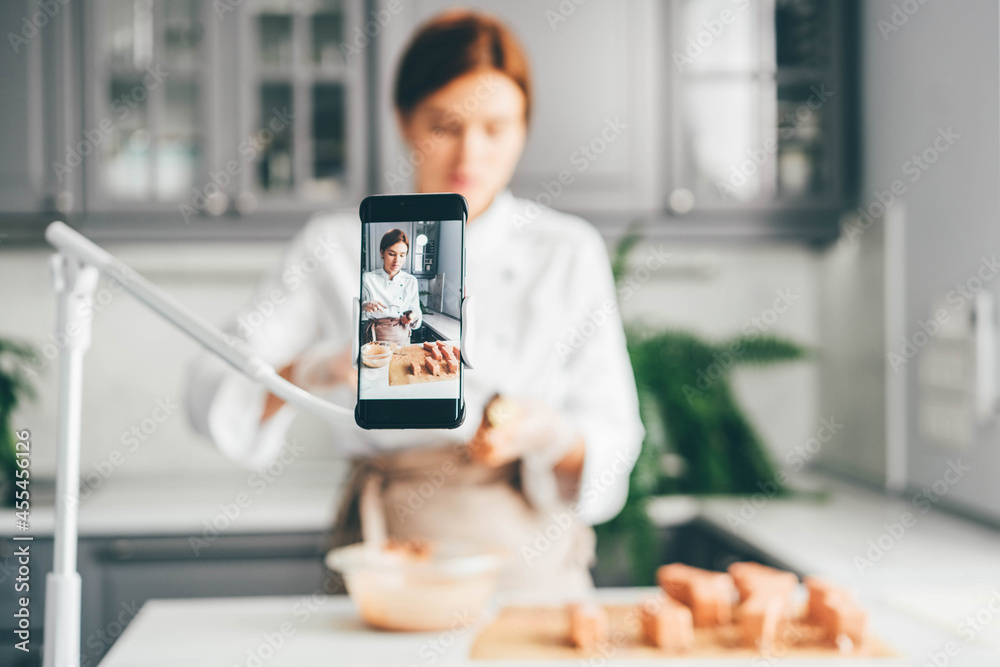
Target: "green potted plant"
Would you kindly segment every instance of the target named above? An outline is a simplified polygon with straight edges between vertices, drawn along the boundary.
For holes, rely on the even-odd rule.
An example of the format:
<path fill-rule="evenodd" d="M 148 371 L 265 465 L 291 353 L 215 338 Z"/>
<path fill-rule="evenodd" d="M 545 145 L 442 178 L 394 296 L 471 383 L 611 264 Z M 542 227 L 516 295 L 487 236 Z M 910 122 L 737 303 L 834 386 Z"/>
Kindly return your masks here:
<path fill-rule="evenodd" d="M 0 338 L 0 506 L 14 506 L 16 460 L 14 427 L 11 423 L 12 414 L 22 399 L 33 399 L 35 395 L 34 389 L 23 374 L 17 370 L 19 365 L 35 358 L 37 353 L 30 345 L 15 342 Z"/>
<path fill-rule="evenodd" d="M 763 440 L 741 410 L 731 387 L 730 374 L 736 366 L 773 364 L 806 358 L 808 352 L 796 343 L 776 337 L 752 334 L 718 342 L 707 341 L 690 332 L 677 330 L 655 331 L 626 326 L 627 343 L 639 394 L 641 415 L 647 433 L 630 479 L 629 493 L 623 511 L 611 521 L 597 527 L 599 543 L 621 545 L 627 557 L 632 584 L 651 585 L 658 562 L 658 534 L 647 512 L 651 498 L 672 494 L 750 494 L 760 490 L 758 482 L 773 482 L 776 496 L 789 491 L 775 480 L 775 469 Z M 631 232 L 618 244 L 611 262 L 616 281 L 624 275 L 628 253 L 640 238 Z M 663 464 L 667 460 L 676 462 L 673 470 Z"/>

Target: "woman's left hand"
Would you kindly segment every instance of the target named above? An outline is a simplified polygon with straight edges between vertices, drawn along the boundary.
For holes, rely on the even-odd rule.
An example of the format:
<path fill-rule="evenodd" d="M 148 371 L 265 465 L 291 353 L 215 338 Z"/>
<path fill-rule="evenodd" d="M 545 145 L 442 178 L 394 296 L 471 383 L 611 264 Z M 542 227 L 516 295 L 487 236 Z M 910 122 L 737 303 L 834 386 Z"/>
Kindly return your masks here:
<path fill-rule="evenodd" d="M 579 474 L 585 451 L 582 436 L 565 415 L 541 402 L 497 396 L 488 403 L 479 428 L 468 445 L 472 459 L 491 466 L 498 466 L 529 455 L 549 461 L 558 472 L 567 472 L 573 475 Z"/>
<path fill-rule="evenodd" d="M 469 443 L 469 450 L 474 460 L 494 467 L 502 465 L 518 458 L 530 448 L 531 440 L 524 432 L 525 416 L 527 409 L 524 403 L 516 399 L 496 397 L 487 405 L 479 428 Z"/>

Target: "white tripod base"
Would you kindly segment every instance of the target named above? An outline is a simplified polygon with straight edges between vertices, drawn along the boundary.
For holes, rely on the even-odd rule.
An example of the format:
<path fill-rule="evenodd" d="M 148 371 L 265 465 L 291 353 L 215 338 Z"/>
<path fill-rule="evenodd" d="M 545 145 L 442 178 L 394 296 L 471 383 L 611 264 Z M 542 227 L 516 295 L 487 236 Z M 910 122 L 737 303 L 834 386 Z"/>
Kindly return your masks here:
<path fill-rule="evenodd" d="M 81 579 L 78 573 L 58 574 L 50 571 L 46 576 L 44 660 L 45 667 L 78 667 L 80 658 L 80 620 L 81 598 Z"/>
<path fill-rule="evenodd" d="M 79 490 L 83 359 L 91 341 L 91 320 L 84 314 L 92 312 L 92 297 L 98 281 L 98 270 L 63 252 L 50 257 L 50 270 L 58 302 L 56 335 L 62 347 L 59 359 L 59 392 L 58 407 L 56 492 L 53 571 L 46 577 L 45 634 L 43 660 L 44 667 L 77 667 L 80 662 L 81 581 L 77 570 L 77 536 Z"/>

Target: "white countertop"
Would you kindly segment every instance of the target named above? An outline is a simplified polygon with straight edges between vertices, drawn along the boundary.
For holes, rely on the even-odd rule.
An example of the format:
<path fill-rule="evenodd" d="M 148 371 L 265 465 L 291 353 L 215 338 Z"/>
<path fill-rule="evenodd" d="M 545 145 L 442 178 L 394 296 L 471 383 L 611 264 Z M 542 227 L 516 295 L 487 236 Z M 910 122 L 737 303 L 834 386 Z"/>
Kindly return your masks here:
<path fill-rule="evenodd" d="M 481 662 L 468 659 L 473 640 L 489 620 L 488 616 L 468 626 L 457 622 L 454 629 L 429 633 L 391 633 L 370 629 L 361 622 L 347 596 L 314 596 L 216 599 L 191 601 L 165 600 L 147 602 L 123 635 L 101 663 L 101 667 L 174 667 L 182 664 L 188 667 L 229 667 L 235 665 L 261 664 L 270 667 L 307 667 L 311 665 L 364 666 L 464 665 Z M 924 664 L 921 657 L 946 645 L 948 634 L 877 603 L 865 602 L 874 613 L 873 630 L 881 640 L 910 657 L 894 659 L 825 658 L 808 663 L 830 667 L 893 667 Z M 997 655 L 977 646 L 966 646 L 947 664 L 960 667 L 996 665 Z M 598 589 L 597 600 L 621 602 L 641 600 L 651 589 Z M 747 664 L 745 656 L 731 660 L 715 660 L 671 658 L 668 665 L 693 667 L 708 664 Z M 528 667 L 552 662 L 516 660 L 487 662 L 492 666 Z M 668 661 L 629 660 L 606 663 L 629 665 L 663 665 Z M 580 659 L 565 664 L 589 664 Z"/>
<path fill-rule="evenodd" d="M 804 573 L 827 574 L 853 586 L 871 615 L 873 633 L 907 657 L 899 660 L 817 660 L 811 665 L 933 665 L 930 655 L 946 660 L 949 667 L 1000 665 L 1000 532 L 933 511 L 920 515 L 873 565 L 859 572 L 853 556 L 867 557 L 869 546 L 907 511 L 916 510 L 910 503 L 826 479 L 822 480 L 833 491 L 828 499 L 819 503 L 801 499 L 767 500 L 734 533 L 740 540 Z M 266 667 L 324 665 L 466 665 L 468 650 L 479 626 L 447 633 L 397 634 L 373 631 L 361 624 L 347 597 L 310 597 L 156 601 L 148 602 L 102 663 L 104 667 L 175 665 L 247 665 L 253 652 L 271 654 L 262 662 Z M 740 511 L 742 499 L 718 498 L 697 501 L 699 519 L 730 533 L 729 515 Z M 598 589 L 598 598 L 641 597 L 642 589 Z M 969 634 L 962 620 L 979 614 L 981 629 Z M 670 665 L 702 665 L 705 661 L 671 659 Z M 269 652 L 268 637 L 282 646 Z M 745 664 L 745 658 L 713 664 Z M 517 661 L 508 664 L 529 667 L 533 662 Z M 944 655 L 947 646 L 955 655 Z"/>
<path fill-rule="evenodd" d="M 759 509 L 752 506 L 753 498 L 713 498 L 699 501 L 698 516 L 722 531 L 752 545 L 782 563 L 802 573 L 820 573 L 857 587 L 866 588 L 924 583 L 959 585 L 988 583 L 1000 587 L 1000 530 L 933 509 L 924 513 L 908 499 L 889 497 L 869 489 L 826 477 L 808 476 L 801 480 L 811 488 L 826 488 L 829 497 L 815 501 L 799 498 L 767 500 Z M 741 510 L 749 517 L 743 524 L 739 520 Z"/>
<path fill-rule="evenodd" d="M 423 323 L 429 326 L 445 339 L 456 339 L 459 337 L 460 325 L 459 321 L 454 318 L 440 313 L 430 312 L 423 312 Z"/>
<path fill-rule="evenodd" d="M 362 364 L 359 369 L 360 396 L 367 400 L 387 399 L 392 400 L 425 399 L 457 399 L 459 395 L 458 376 L 451 380 L 435 382 L 424 382 L 392 386 L 389 385 L 389 363 L 382 367 L 372 368 Z M 444 340 L 447 344 L 460 348 L 460 340 Z"/>

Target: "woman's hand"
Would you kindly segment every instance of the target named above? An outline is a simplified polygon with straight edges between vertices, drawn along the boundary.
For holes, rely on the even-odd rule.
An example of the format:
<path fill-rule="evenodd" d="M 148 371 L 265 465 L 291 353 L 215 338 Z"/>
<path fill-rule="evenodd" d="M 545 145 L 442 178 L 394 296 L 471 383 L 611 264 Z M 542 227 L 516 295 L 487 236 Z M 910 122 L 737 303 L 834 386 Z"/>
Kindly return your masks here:
<path fill-rule="evenodd" d="M 469 444 L 468 449 L 473 460 L 495 468 L 520 458 L 527 468 L 522 479 L 526 495 L 541 507 L 557 501 L 572 502 L 579 494 L 586 454 L 586 444 L 583 437 L 566 416 L 540 403 L 504 398 L 497 396 L 486 407 L 481 425 Z M 555 484 L 545 482 L 544 470 L 550 470 Z"/>
<path fill-rule="evenodd" d="M 352 364 L 351 347 L 349 346 L 336 353 L 319 359 L 312 362 L 309 368 L 302 368 L 302 372 L 294 374 L 295 379 L 301 381 L 304 385 L 314 387 L 327 388 L 345 384 L 353 389 L 357 389 L 358 373 Z"/>
<path fill-rule="evenodd" d="M 523 434 L 526 409 L 522 402 L 515 399 L 498 397 L 492 399 L 485 409 L 481 423 L 476 433 L 469 443 L 469 451 L 475 461 L 496 467 L 517 459 L 530 447 L 530 440 Z"/>
<path fill-rule="evenodd" d="M 469 450 L 473 459 L 490 466 L 499 466 L 531 453 L 541 454 L 547 458 L 549 453 L 555 472 L 578 476 L 582 468 L 585 451 L 583 439 L 566 418 L 556 411 L 541 403 L 505 397 L 497 395 L 486 406 L 481 424 L 469 444 Z"/>
<path fill-rule="evenodd" d="M 386 309 L 385 305 L 378 301 L 371 301 L 363 303 L 363 308 L 364 312 L 373 312 Z"/>
<path fill-rule="evenodd" d="M 353 366 L 350 346 L 332 354 L 316 356 L 307 355 L 286 366 L 279 371 L 280 376 L 308 390 L 320 388 L 324 389 L 345 384 L 356 390 L 358 378 L 357 370 Z M 266 399 L 261 421 L 265 421 L 275 414 L 284 404 L 284 400 L 268 392 Z"/>
<path fill-rule="evenodd" d="M 408 325 L 412 322 L 411 315 L 412 311 L 407 311 L 400 316 L 399 321 L 401 325 Z"/>
<path fill-rule="evenodd" d="M 342 384 L 346 384 L 353 390 L 357 390 L 358 375 L 358 371 L 353 365 L 353 360 L 351 354 L 351 347 L 346 347 L 341 352 L 328 358 L 324 361 L 325 369 L 323 376 L 328 382 L 330 387 Z"/>

